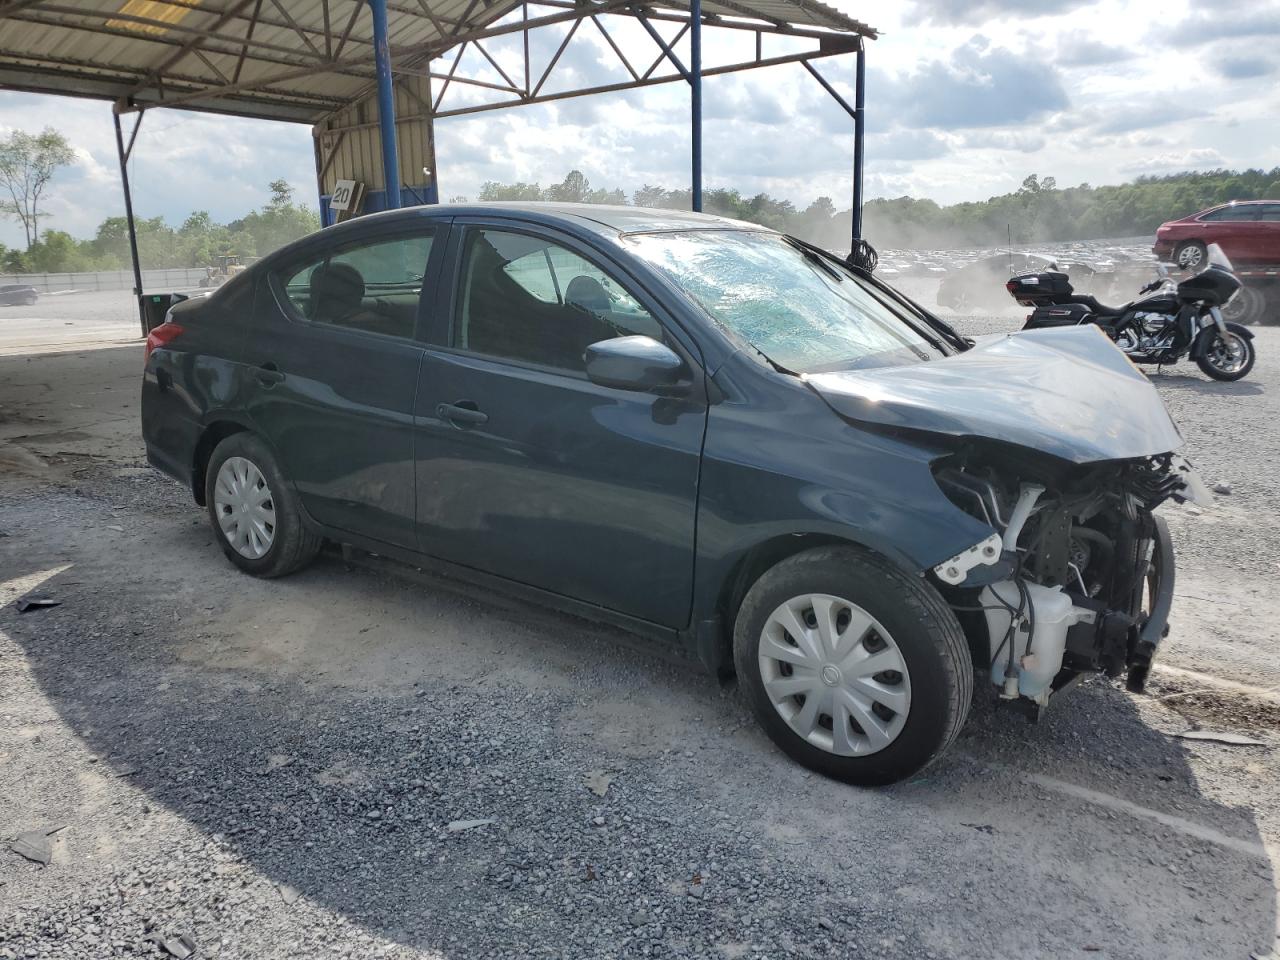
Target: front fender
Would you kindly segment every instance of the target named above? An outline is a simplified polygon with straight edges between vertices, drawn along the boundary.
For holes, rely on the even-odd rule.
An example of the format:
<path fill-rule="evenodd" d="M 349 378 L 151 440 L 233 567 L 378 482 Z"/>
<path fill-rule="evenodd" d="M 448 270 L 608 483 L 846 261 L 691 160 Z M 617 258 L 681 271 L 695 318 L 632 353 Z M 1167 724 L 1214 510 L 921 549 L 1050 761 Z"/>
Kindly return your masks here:
<path fill-rule="evenodd" d="M 1189 355 L 1193 361 L 1202 358 L 1212 343 L 1218 331 L 1216 325 L 1211 325 L 1201 329 L 1194 340 Z M 1254 333 L 1247 327 L 1235 322 L 1225 322 L 1224 327 L 1230 332 L 1250 341 L 1255 339 Z"/>
<path fill-rule="evenodd" d="M 912 575 L 919 575 L 990 536 L 994 529 L 952 504 L 935 481 L 930 464 L 949 451 L 945 444 L 919 440 L 908 441 L 848 424 L 802 384 L 779 377 L 764 386 L 777 396 L 757 396 L 711 405 L 699 489 L 695 583 L 695 616 L 708 616 L 741 559 L 763 543 L 785 536 L 810 535 L 845 541 L 865 547 Z"/>

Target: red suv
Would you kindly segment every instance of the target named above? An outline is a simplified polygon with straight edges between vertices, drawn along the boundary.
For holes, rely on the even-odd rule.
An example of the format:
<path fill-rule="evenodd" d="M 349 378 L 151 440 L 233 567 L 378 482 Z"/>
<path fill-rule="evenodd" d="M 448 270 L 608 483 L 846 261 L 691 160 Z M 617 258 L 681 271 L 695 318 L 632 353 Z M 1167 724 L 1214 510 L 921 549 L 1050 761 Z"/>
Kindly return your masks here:
<path fill-rule="evenodd" d="M 1280 201 L 1237 201 L 1214 207 L 1179 220 L 1167 222 L 1158 228 L 1153 249 L 1158 258 L 1172 260 L 1184 269 L 1197 270 L 1206 262 L 1206 244 L 1217 243 L 1233 264 L 1247 263 L 1280 263 Z"/>

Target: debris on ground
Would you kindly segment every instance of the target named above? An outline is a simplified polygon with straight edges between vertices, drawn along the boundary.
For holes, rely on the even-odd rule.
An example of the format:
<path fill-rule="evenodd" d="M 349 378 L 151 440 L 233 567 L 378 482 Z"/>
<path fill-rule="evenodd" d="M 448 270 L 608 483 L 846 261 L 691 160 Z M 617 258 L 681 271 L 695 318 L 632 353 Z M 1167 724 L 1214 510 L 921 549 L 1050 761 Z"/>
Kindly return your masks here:
<path fill-rule="evenodd" d="M 183 933 L 172 937 L 164 937 L 159 934 L 151 934 L 143 938 L 141 943 L 153 942 L 165 952 L 179 960 L 185 960 L 195 954 L 197 948 L 195 942 L 187 934 Z"/>
<path fill-rule="evenodd" d="M 31 610 L 55 607 L 60 605 L 61 601 L 48 596 L 32 594 L 18 599 L 15 604 L 18 612 L 22 614 Z"/>
<path fill-rule="evenodd" d="M 292 905 L 300 898 L 301 894 L 297 889 L 288 884 L 281 883 L 276 886 L 282 901 L 287 905 Z"/>
<path fill-rule="evenodd" d="M 272 753 L 267 755 L 265 765 L 256 771 L 261 775 L 269 775 L 277 770 L 291 765 L 296 759 L 295 756 L 277 753 Z"/>
<path fill-rule="evenodd" d="M 1226 731 L 1200 730 L 1191 730 L 1175 734 L 1175 736 L 1183 739 L 1215 742 L 1230 745 L 1266 746 L 1265 741 L 1232 732 Z"/>
<path fill-rule="evenodd" d="M 1213 485 L 1213 492 L 1222 495 L 1230 495 L 1232 492 L 1232 484 L 1224 481 L 1219 481 Z"/>
<path fill-rule="evenodd" d="M 12 851 L 29 860 L 44 865 L 48 865 L 52 859 L 53 842 L 50 838 L 65 827 L 56 825 L 55 827 L 23 832 L 11 842 L 10 847 Z"/>
<path fill-rule="evenodd" d="M 607 794 L 610 785 L 616 776 L 601 769 L 590 771 L 584 775 L 584 785 L 598 796 L 603 797 Z"/>
<path fill-rule="evenodd" d="M 451 833 L 461 832 L 473 829 L 479 827 L 496 823 L 496 819 L 476 819 L 474 820 L 458 820 L 450 822 L 447 826 L 447 830 Z"/>

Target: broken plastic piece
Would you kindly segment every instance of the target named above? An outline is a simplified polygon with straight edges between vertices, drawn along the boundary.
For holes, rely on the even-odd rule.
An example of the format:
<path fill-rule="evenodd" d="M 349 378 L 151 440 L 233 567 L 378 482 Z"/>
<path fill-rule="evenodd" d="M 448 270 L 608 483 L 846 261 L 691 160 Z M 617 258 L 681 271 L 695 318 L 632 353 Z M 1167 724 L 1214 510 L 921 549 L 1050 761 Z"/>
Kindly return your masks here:
<path fill-rule="evenodd" d="M 1192 730 L 1175 734 L 1175 736 L 1184 739 L 1216 742 L 1231 745 L 1248 745 L 1265 746 L 1264 741 L 1227 731 L 1197 730 Z"/>
<path fill-rule="evenodd" d="M 50 597 L 38 595 L 29 595 L 16 600 L 16 606 L 18 613 L 24 613 L 30 610 L 54 607 L 60 605 L 61 601 L 53 599 Z"/>
<path fill-rule="evenodd" d="M 450 822 L 447 826 L 447 830 L 451 833 L 461 832 L 482 826 L 496 823 L 495 819 L 478 819 L 474 820 L 459 820 Z"/>

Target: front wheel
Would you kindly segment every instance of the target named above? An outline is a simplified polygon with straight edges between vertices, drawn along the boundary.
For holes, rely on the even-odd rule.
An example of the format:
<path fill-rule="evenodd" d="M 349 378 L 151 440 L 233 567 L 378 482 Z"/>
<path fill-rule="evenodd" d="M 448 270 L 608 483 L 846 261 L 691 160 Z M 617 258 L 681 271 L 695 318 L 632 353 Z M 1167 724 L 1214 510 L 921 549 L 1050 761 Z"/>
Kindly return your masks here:
<path fill-rule="evenodd" d="M 1225 336 L 1216 330 L 1211 331 L 1213 339 L 1197 359 L 1197 364 L 1206 375 L 1218 381 L 1238 381 L 1247 375 L 1254 366 L 1256 355 L 1252 340 L 1238 324 L 1227 324 Z"/>
<path fill-rule="evenodd" d="M 952 611 L 931 586 L 860 550 L 849 547 L 823 547 L 788 558 L 766 572 L 747 593 L 736 616 L 734 641 L 735 663 L 745 699 L 772 740 L 793 759 L 825 775 L 857 785 L 880 785 L 900 780 L 922 769 L 952 745 L 968 714 L 973 686 L 972 662 L 963 633 Z"/>
<path fill-rule="evenodd" d="M 212 453 L 205 479 L 206 505 L 215 534 L 226 556 L 240 569 L 259 577 L 277 577 L 293 572 L 309 563 L 320 549 L 323 540 L 306 526 L 296 496 L 263 441 L 248 432 L 240 432 L 223 439 Z"/>
<path fill-rule="evenodd" d="M 1192 240 L 1181 243 L 1176 249 L 1174 255 L 1174 261 L 1178 267 L 1186 271 L 1197 272 L 1207 263 L 1207 246 L 1199 240 Z"/>

